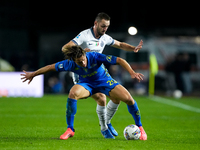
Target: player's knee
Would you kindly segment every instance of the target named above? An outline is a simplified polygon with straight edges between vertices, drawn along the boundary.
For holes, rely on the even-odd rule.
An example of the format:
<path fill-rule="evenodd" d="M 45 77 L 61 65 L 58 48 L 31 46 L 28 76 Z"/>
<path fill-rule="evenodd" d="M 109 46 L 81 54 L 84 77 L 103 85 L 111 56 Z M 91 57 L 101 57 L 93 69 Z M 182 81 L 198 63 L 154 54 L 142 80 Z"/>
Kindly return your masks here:
<path fill-rule="evenodd" d="M 70 90 L 69 95 L 68 97 L 72 99 L 74 99 L 78 100 L 79 99 L 79 95 L 80 95 L 77 91 L 73 90 Z"/>
<path fill-rule="evenodd" d="M 125 96 L 124 97 L 124 102 L 128 105 L 134 105 L 135 101 L 134 103 L 134 100 L 131 95 L 127 95 Z"/>
<path fill-rule="evenodd" d="M 106 104 L 106 96 L 104 95 L 102 96 L 101 94 L 101 96 L 96 99 L 98 100 L 96 100 L 98 105 L 105 106 Z"/>

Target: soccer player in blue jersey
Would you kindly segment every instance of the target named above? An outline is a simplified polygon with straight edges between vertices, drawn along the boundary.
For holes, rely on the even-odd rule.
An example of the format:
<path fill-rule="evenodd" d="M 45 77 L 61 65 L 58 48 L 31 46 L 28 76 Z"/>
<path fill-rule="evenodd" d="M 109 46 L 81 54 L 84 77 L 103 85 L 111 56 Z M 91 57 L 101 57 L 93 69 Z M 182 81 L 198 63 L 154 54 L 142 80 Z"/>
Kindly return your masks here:
<path fill-rule="evenodd" d="M 142 39 L 140 42 L 138 46 L 133 46 L 124 42 L 121 42 L 113 38 L 107 34 L 106 33 L 107 30 L 110 25 L 110 17 L 105 13 L 99 13 L 96 17 L 95 19 L 94 26 L 81 32 L 73 39 L 62 47 L 62 51 L 64 52 L 66 51 L 68 46 L 72 46 L 79 45 L 79 46 L 87 51 L 102 53 L 106 45 L 110 46 L 127 51 L 138 52 L 142 47 L 143 43 Z M 115 137 L 116 136 L 119 135 L 118 134 L 111 124 L 111 120 L 117 110 L 119 105 L 118 101 L 117 101 L 113 99 L 108 102 L 107 107 L 106 106 L 106 98 L 105 94 L 101 93 L 97 93 L 91 96 L 91 97 L 97 101 L 97 104 L 96 111 L 99 118 L 99 122 L 101 126 L 101 130 L 104 130 L 109 129 Z M 75 85 L 78 81 L 78 76 L 74 74 L 73 79 Z M 105 118 L 101 117 L 105 115 Z"/>
<path fill-rule="evenodd" d="M 110 64 L 114 65 L 116 64 L 121 65 L 124 69 L 128 71 L 132 78 L 136 78 L 138 81 L 143 80 L 143 74 L 134 72 L 128 63 L 124 59 L 110 55 L 110 56 L 94 52 L 90 52 L 86 53 L 80 46 L 73 46 L 68 48 L 68 50 L 64 53 L 67 60 L 62 61 L 55 64 L 45 66 L 45 67 L 41 68 L 34 72 L 28 72 L 24 71 L 25 74 L 21 74 L 23 82 L 29 80 L 28 85 L 32 81 L 35 76 L 51 71 L 71 71 L 79 75 L 79 82 L 72 87 L 69 94 L 66 107 L 67 109 L 66 115 L 66 119 L 68 127 L 65 133 L 60 136 L 60 138 L 65 140 L 69 138 L 74 136 L 75 132 L 74 125 L 74 117 L 76 113 L 77 109 L 77 100 L 82 98 L 86 98 L 97 93 L 103 93 L 113 100 L 114 99 L 119 104 L 121 100 L 126 103 L 129 112 L 135 120 L 135 124 L 140 128 L 141 134 L 140 140 L 147 140 L 147 136 L 142 126 L 139 109 L 136 102 L 127 90 L 110 76 L 103 64 Z M 101 130 L 102 135 L 106 138 L 116 138 L 112 134 L 109 129 Z"/>

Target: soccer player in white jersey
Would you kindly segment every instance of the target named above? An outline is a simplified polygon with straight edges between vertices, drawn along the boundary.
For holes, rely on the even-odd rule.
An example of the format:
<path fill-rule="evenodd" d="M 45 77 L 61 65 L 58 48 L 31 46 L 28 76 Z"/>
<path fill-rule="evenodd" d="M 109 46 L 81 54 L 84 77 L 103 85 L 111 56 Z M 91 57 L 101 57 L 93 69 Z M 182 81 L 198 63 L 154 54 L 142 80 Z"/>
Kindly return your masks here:
<path fill-rule="evenodd" d="M 129 51 L 138 52 L 142 47 L 143 43 L 142 39 L 140 42 L 138 46 L 133 46 L 123 42 L 120 42 L 114 39 L 110 36 L 106 34 L 105 34 L 110 24 L 110 17 L 105 13 L 99 13 L 95 19 L 94 26 L 81 32 L 72 40 L 66 44 L 62 47 L 62 51 L 64 52 L 66 51 L 68 46 L 73 46 L 78 45 L 86 51 L 92 51 L 100 53 L 102 53 L 106 45 L 109 45 L 113 47 L 127 51 Z M 119 104 L 119 102 L 114 99 L 110 100 L 107 105 L 107 108 L 106 105 L 106 98 L 105 94 L 99 93 L 97 93 L 91 96 L 97 103 L 97 106 L 96 111 L 98 116 L 102 131 L 109 129 L 111 133 L 115 136 L 119 135 L 118 134 L 111 124 L 111 120 L 118 108 Z M 75 84 L 78 82 L 78 76 L 74 74 L 73 80 Z M 146 134 L 144 130 L 140 132 Z"/>

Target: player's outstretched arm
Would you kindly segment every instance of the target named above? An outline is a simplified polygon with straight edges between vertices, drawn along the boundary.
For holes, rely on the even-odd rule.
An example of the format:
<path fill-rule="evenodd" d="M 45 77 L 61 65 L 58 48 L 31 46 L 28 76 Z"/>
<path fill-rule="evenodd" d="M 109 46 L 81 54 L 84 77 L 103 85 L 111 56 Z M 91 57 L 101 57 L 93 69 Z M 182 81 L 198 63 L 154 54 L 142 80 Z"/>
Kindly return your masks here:
<path fill-rule="evenodd" d="M 62 47 L 62 51 L 63 53 L 68 50 L 67 49 L 67 48 L 73 46 L 77 45 L 72 41 L 69 42 Z M 87 52 L 88 52 L 92 51 L 88 48 L 83 49 Z"/>
<path fill-rule="evenodd" d="M 142 39 L 140 42 L 138 46 L 133 46 L 124 42 L 120 42 L 116 40 L 115 41 L 115 42 L 113 46 L 113 47 L 127 51 L 131 51 L 138 52 L 142 47 L 143 43 Z"/>
<path fill-rule="evenodd" d="M 119 57 L 117 57 L 117 64 L 122 66 L 124 69 L 128 71 L 132 78 L 136 78 L 139 82 L 144 79 L 143 78 L 144 75 L 140 73 L 136 73 L 131 67 L 126 60 L 123 59 Z"/>
<path fill-rule="evenodd" d="M 55 64 L 51 64 L 53 65 L 48 65 L 39 69 L 34 72 L 26 72 L 24 69 L 23 72 L 25 73 L 20 75 L 24 77 L 21 78 L 21 81 L 22 79 L 24 83 L 26 81 L 29 80 L 28 84 L 30 84 L 30 83 L 33 79 L 35 76 L 42 74 L 44 74 L 51 71 L 56 71 L 55 66 Z"/>

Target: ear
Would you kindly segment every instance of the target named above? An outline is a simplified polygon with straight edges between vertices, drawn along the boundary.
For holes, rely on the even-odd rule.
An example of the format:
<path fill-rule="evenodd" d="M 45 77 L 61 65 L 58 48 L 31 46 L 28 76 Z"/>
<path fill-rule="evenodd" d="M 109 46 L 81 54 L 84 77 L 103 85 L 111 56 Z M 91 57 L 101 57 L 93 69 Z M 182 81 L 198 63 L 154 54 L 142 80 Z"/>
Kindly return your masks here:
<path fill-rule="evenodd" d="M 98 22 L 96 21 L 94 21 L 94 25 L 97 26 Z"/>

